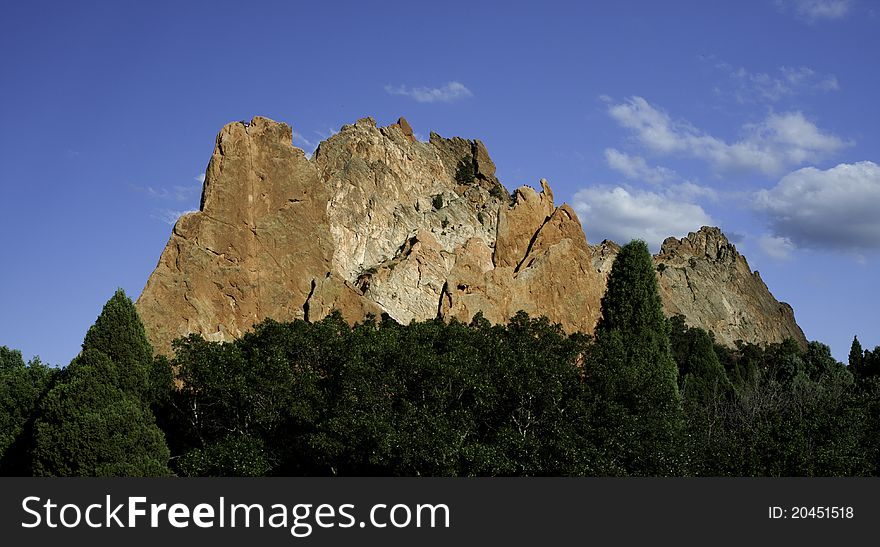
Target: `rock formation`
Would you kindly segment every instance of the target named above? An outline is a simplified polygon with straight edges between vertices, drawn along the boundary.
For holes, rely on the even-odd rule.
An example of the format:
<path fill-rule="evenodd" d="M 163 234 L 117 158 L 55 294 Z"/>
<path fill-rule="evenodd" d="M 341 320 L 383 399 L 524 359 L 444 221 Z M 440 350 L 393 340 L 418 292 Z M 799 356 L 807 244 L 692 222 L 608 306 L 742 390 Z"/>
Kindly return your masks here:
<path fill-rule="evenodd" d="M 777 301 L 771 294 L 757 271 L 752 272 L 746 260 L 717 227 L 703 227 L 680 240 L 670 237 L 664 241 L 658 254 L 653 257 L 661 296 L 667 315 L 681 314 L 685 316 L 688 324 L 713 331 L 718 342 L 732 347 L 737 340 L 752 342 L 780 342 L 787 338 L 792 338 L 805 348 L 807 340 L 795 321 L 793 309 L 786 303 Z M 593 249 L 593 266 L 606 276 L 620 247 L 615 243 L 606 241 Z"/>
<path fill-rule="evenodd" d="M 380 129 L 372 118 L 361 119 L 320 144 L 311 160 L 291 142 L 291 127 L 258 116 L 249 123 L 230 123 L 221 130 L 206 172 L 200 210 L 180 218 L 136 305 L 157 352 L 169 354 L 172 339 L 196 332 L 214 341 L 236 338 L 265 318 L 318 320 L 337 308 L 350 323 L 384 313 L 403 323 L 439 317 L 470 321 L 478 311 L 492 322 L 503 322 L 520 310 L 548 317 L 568 331 L 591 332 L 598 319 L 605 278 L 619 247 L 608 241 L 591 248 L 575 212 L 567 205 L 555 206 L 549 185 L 542 179 L 540 192 L 525 185 L 510 195 L 495 175 L 495 166 L 482 142 L 431 135 L 428 142 L 418 141 L 406 119 Z M 705 228 L 683 240 L 668 239 L 655 259 L 666 311 L 685 314 L 690 323 L 714 330 L 721 341 L 778 341 L 789 335 L 805 343 L 789 306 L 777 302 L 743 258 L 717 229 Z"/>

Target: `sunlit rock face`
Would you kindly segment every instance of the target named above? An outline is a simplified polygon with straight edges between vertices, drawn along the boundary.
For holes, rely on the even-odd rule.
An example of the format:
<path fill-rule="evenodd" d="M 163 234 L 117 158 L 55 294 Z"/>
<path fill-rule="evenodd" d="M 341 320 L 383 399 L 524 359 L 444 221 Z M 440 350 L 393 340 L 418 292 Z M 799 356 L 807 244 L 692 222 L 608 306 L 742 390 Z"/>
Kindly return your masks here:
<path fill-rule="evenodd" d="M 479 311 L 491 322 L 505 322 L 519 310 L 560 323 L 566 331 L 591 333 L 599 317 L 606 277 L 619 247 L 608 241 L 591 248 L 576 213 L 567 205 L 556 206 L 548 183 L 541 179 L 539 191 L 525 185 L 510 195 L 495 175 L 495 166 L 482 142 L 431 134 L 428 142 L 419 142 L 405 119 L 381 128 L 370 118 L 361 119 L 322 142 L 311 158 L 292 144 L 290 126 L 257 116 L 248 123 L 230 123 L 220 131 L 205 177 L 200 210 L 180 218 L 136 305 L 157 351 L 169 355 L 173 339 L 196 332 L 213 341 L 235 339 L 266 318 L 318 320 L 337 309 L 349 323 L 384 313 L 402 323 L 440 317 L 470 321 Z M 666 312 L 686 314 L 689 323 L 713 330 L 722 343 L 778 341 L 789 336 L 806 343 L 789 306 L 774 299 L 758 276 L 717 228 L 704 228 L 682 240 L 667 239 L 655 260 Z"/>

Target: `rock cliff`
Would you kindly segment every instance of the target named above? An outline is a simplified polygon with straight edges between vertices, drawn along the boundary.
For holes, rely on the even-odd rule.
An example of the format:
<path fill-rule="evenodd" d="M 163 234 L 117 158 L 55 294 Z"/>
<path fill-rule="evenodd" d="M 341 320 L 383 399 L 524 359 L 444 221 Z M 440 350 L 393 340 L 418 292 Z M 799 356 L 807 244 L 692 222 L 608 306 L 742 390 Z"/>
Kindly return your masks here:
<path fill-rule="evenodd" d="M 182 216 L 136 304 L 157 352 L 169 353 L 172 339 L 195 332 L 215 341 L 238 337 L 264 318 L 318 320 L 337 308 L 349 322 L 384 313 L 403 323 L 439 317 L 468 321 L 479 311 L 492 322 L 503 322 L 520 310 L 548 317 L 570 331 L 591 332 L 599 316 L 606 275 L 619 248 L 609 241 L 591 248 L 575 212 L 567 205 L 555 206 L 550 186 L 542 179 L 540 191 L 524 185 L 510 195 L 495 175 L 495 166 L 482 142 L 431 134 L 428 142 L 418 142 L 406 120 L 381 128 L 370 117 L 358 121 L 321 143 L 311 159 L 291 143 L 291 127 L 259 116 L 247 123 L 230 123 L 220 131 L 206 174 L 199 212 Z M 655 259 L 666 312 L 686 314 L 689 323 L 713 329 L 723 343 L 778 341 L 789 335 L 805 343 L 790 307 L 775 300 L 757 275 L 717 228 L 704 228 L 682 240 L 668 239 Z"/>

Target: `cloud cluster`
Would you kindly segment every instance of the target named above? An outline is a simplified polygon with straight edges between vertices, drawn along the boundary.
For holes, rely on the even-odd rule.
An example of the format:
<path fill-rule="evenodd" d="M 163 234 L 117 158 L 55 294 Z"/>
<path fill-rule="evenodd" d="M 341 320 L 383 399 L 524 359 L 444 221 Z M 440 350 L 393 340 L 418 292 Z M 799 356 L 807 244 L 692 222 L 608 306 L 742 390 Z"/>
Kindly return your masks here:
<path fill-rule="evenodd" d="M 302 146 L 308 150 L 312 150 L 316 148 L 317 144 L 307 138 L 301 133 L 294 130 L 292 132 L 292 141 L 294 144 L 298 144 Z"/>
<path fill-rule="evenodd" d="M 789 238 L 785 237 L 775 236 L 768 234 L 762 234 L 757 240 L 759 248 L 767 255 L 771 258 L 778 260 L 788 260 L 796 247 Z"/>
<path fill-rule="evenodd" d="M 796 15 L 810 22 L 822 20 L 827 20 L 842 19 L 848 15 L 853 4 L 852 0 L 777 0 L 777 5 L 784 10 L 791 6 Z"/>
<path fill-rule="evenodd" d="M 424 103 L 447 102 L 451 102 L 473 96 L 473 94 L 465 85 L 457 81 L 451 81 L 440 87 L 409 87 L 402 85 L 398 86 L 386 85 L 385 90 L 388 94 L 407 96 L 418 102 Z"/>
<path fill-rule="evenodd" d="M 880 166 L 870 161 L 864 161 L 852 164 L 841 164 L 826 170 L 809 167 L 797 170 L 783 177 L 774 188 L 756 192 L 754 207 L 766 217 L 776 237 L 786 239 L 788 244 L 803 248 L 826 249 L 850 251 L 880 250 Z"/>
<path fill-rule="evenodd" d="M 604 152 L 607 164 L 612 169 L 623 174 L 627 179 L 645 181 L 653 184 L 657 184 L 677 178 L 676 174 L 673 170 L 660 166 L 649 167 L 644 158 L 635 155 L 631 155 L 612 148 L 606 148 Z"/>
<path fill-rule="evenodd" d="M 735 100 L 740 103 L 765 102 L 777 102 L 805 92 L 829 92 L 838 90 L 840 86 L 836 76 L 829 74 L 821 74 L 806 66 L 794 67 L 780 67 L 776 76 L 765 72 L 750 72 L 742 67 L 736 68 L 725 62 L 715 64 L 716 68 L 726 73 L 733 84 L 733 88 L 731 92 L 717 90 L 720 95 L 732 95 Z"/>
<path fill-rule="evenodd" d="M 778 174 L 788 167 L 800 165 L 807 161 L 815 161 L 850 145 L 837 136 L 824 133 L 800 112 L 771 113 L 761 123 L 745 125 L 743 129 L 745 136 L 740 140 L 730 143 L 701 131 L 687 122 L 674 120 L 665 112 L 651 105 L 643 97 L 635 96 L 623 102 L 609 105 L 608 113 L 620 126 L 633 132 L 638 142 L 652 152 L 664 155 L 675 154 L 707 161 L 716 171 L 723 172 L 755 171 L 770 175 Z"/>
<path fill-rule="evenodd" d="M 628 190 L 622 187 L 608 187 L 596 186 L 581 190 L 574 195 L 573 206 L 589 230 L 590 240 L 610 239 L 622 244 L 634 239 L 644 239 L 653 251 L 657 250 L 663 239 L 670 236 L 682 237 L 704 225 L 713 225 L 715 221 L 698 205 L 682 201 L 674 196 L 657 192 L 634 190 Z"/>

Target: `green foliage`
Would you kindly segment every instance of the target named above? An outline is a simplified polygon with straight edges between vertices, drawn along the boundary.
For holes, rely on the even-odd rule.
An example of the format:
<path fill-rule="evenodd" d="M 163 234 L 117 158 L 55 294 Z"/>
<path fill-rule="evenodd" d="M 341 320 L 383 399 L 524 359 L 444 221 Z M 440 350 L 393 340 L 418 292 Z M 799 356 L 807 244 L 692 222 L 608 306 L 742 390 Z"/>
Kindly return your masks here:
<path fill-rule="evenodd" d="M 86 335 L 81 354 L 59 375 L 58 380 L 41 401 L 33 432 L 32 468 L 34 475 L 55 476 L 160 476 L 168 474 L 169 450 L 150 406 L 159 407 L 167 400 L 171 382 L 167 361 L 158 360 L 154 363 L 143 325 L 131 301 L 122 290 L 117 290 Z"/>
<path fill-rule="evenodd" d="M 489 192 L 490 196 L 500 200 L 505 203 L 510 203 L 510 196 L 507 191 L 505 187 L 500 183 L 496 183 L 490 188 Z"/>
<path fill-rule="evenodd" d="M 204 449 L 193 449 L 181 458 L 177 465 L 179 472 L 182 476 L 229 476 L 252 477 L 264 476 L 270 472 L 272 468 L 271 464 L 267 461 L 267 451 L 262 439 L 233 434 L 214 442 Z"/>
<path fill-rule="evenodd" d="M 290 454 L 300 452 L 304 434 L 314 428 L 317 409 L 324 407 L 323 394 L 316 388 L 322 364 L 344 348 L 336 346 L 334 329 L 348 328 L 338 315 L 334 315 L 315 325 L 300 321 L 288 324 L 266 321 L 241 339 L 229 344 L 214 344 L 194 335 L 175 343 L 176 357 L 172 363 L 178 368 L 178 381 L 183 385 L 172 396 L 173 412 L 169 429 L 170 444 L 177 454 L 195 453 L 181 472 L 190 474 L 206 468 L 214 475 L 235 475 L 241 462 L 227 456 L 231 433 L 238 449 L 243 439 L 262 439 L 268 453 L 266 461 L 284 462 L 277 472 L 288 474 L 304 474 L 309 465 L 291 461 Z M 260 466 L 251 461 L 247 468 L 254 469 Z"/>
<path fill-rule="evenodd" d="M 443 195 L 441 194 L 437 194 L 432 197 L 432 205 L 435 210 L 437 210 L 441 209 L 444 205 Z"/>
<path fill-rule="evenodd" d="M 61 380 L 46 396 L 42 402 L 34 433 L 33 472 L 39 476 L 159 476 L 168 474 L 166 465 L 169 455 L 162 432 L 155 424 L 152 414 L 137 397 L 120 389 L 116 366 L 104 353 L 93 349 L 87 349 L 64 370 Z"/>
<path fill-rule="evenodd" d="M 464 156 L 459 160 L 455 175 L 455 180 L 462 184 L 469 184 L 473 182 L 476 176 L 474 161 L 473 156 Z"/>
<path fill-rule="evenodd" d="M 505 325 L 492 325 L 478 313 L 470 324 L 434 320 L 401 325 L 386 315 L 350 327 L 337 312 L 315 323 L 265 321 L 241 338 L 229 343 L 209 342 L 195 335 L 175 341 L 175 358 L 153 357 L 132 304 L 119 290 L 89 332 L 82 353 L 62 372 L 34 360 L 26 366 L 19 353 L 0 346 L 0 470 L 3 474 L 141 476 L 381 475 L 386 476 L 685 475 L 728 476 L 826 476 L 877 475 L 880 467 L 880 348 L 864 352 L 855 340 L 849 368 L 832 358 L 829 347 L 813 341 L 804 349 L 792 340 L 766 346 L 739 343 L 733 348 L 718 346 L 710 332 L 687 326 L 684 316 L 664 318 L 649 254 L 643 242 L 633 242 L 622 249 L 611 271 L 595 340 L 520 312 Z"/>
<path fill-rule="evenodd" d="M 854 336 L 851 346 L 848 358 L 848 363 L 852 370 L 858 371 L 862 366 L 864 358 L 864 352 L 857 336 Z"/>
<path fill-rule="evenodd" d="M 764 348 L 742 344 L 728 355 L 734 362 L 749 361 L 752 372 L 739 383 L 732 394 L 693 408 L 703 414 L 688 413 L 689 446 L 698 448 L 689 453 L 688 468 L 695 474 L 718 476 L 849 476 L 875 473 L 876 447 L 863 426 L 868 419 L 866 402 L 855 388 L 852 376 L 843 365 L 832 358 L 828 346 L 812 341 L 805 351 L 791 340 Z"/>
<path fill-rule="evenodd" d="M 602 301 L 602 316 L 596 328 L 596 342 L 592 354 L 592 361 L 586 369 L 587 380 L 594 390 L 595 419 L 603 451 L 609 458 L 606 472 L 612 474 L 673 474 L 677 472 L 676 442 L 682 423 L 681 400 L 677 384 L 677 368 L 670 349 L 669 328 L 662 307 L 650 254 L 644 241 L 633 241 L 623 247 L 616 258 L 608 279 L 608 287 Z"/>
<path fill-rule="evenodd" d="M 713 338 L 709 332 L 697 327 L 688 327 L 680 314 L 669 319 L 671 349 L 678 368 L 679 387 L 685 407 L 692 406 L 704 409 L 712 405 L 718 397 L 724 398 L 730 395 L 733 387 L 716 352 Z"/>
<path fill-rule="evenodd" d="M 121 288 L 117 290 L 104 306 L 96 321 L 87 332 L 82 347 L 84 351 L 92 349 L 103 352 L 118 368 L 118 377 L 121 389 L 143 398 L 149 390 L 149 371 L 152 360 L 152 349 L 148 341 L 144 327 L 132 302 Z"/>
<path fill-rule="evenodd" d="M 659 346 L 668 345 L 668 326 L 664 315 L 650 253 L 644 241 L 635 240 L 622 247 L 615 260 L 608 278 L 607 289 L 601 301 L 602 316 L 596 328 L 597 332 L 619 331 L 628 338 L 633 338 L 643 335 L 650 337 Z"/>
<path fill-rule="evenodd" d="M 39 402 L 52 382 L 55 372 L 36 358 L 26 365 L 19 351 L 0 346 L 0 475 L 22 475 L 28 473 L 33 424 Z"/>
<path fill-rule="evenodd" d="M 337 313 L 315 323 L 297 322 L 284 324 L 267 321 L 238 341 L 221 345 L 193 336 L 177 342 L 175 361 L 183 387 L 173 397 L 176 416 L 170 445 L 180 456 L 176 469 L 181 474 L 237 475 L 265 468 L 268 475 L 535 475 L 586 474 L 592 472 L 583 384 L 576 363 L 588 344 L 584 337 L 569 337 L 545 319 L 535 321 L 520 313 L 506 326 L 493 326 L 478 316 L 470 326 L 455 322 L 431 321 L 402 326 L 388 319 L 349 327 Z M 255 440 L 262 440 L 258 459 Z"/>
<path fill-rule="evenodd" d="M 865 380 L 876 377 L 880 377 L 880 346 L 872 350 L 863 350 L 857 337 L 854 338 L 849 355 L 849 364 L 851 372 L 860 380 Z"/>

